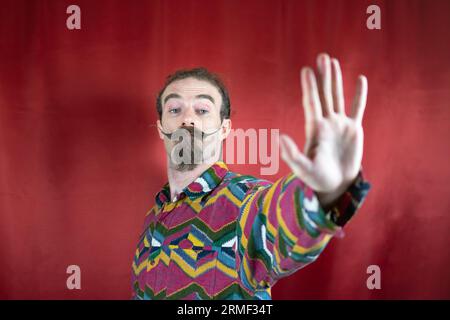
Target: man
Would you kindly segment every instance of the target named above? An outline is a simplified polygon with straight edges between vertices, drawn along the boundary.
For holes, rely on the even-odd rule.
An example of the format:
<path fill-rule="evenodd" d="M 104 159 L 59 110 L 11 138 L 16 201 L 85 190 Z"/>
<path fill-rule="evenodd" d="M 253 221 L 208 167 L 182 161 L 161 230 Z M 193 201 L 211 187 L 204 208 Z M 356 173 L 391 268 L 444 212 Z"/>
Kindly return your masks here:
<path fill-rule="evenodd" d="M 293 172 L 273 183 L 253 177 L 231 172 L 222 160 L 222 143 L 231 130 L 230 103 L 227 91 L 218 77 L 201 68 L 180 71 L 169 76 L 156 101 L 160 119 L 156 122 L 160 138 L 164 140 L 167 157 L 168 182 L 156 196 L 156 203 L 147 214 L 132 265 L 133 299 L 271 299 L 271 288 L 278 279 L 289 275 L 317 259 L 332 237 L 342 235 L 342 228 L 361 205 L 370 187 L 362 175 L 363 134 L 362 121 L 367 95 L 367 79 L 360 75 L 350 117 L 345 113 L 342 77 L 338 61 L 320 53 L 317 59 L 319 76 L 317 81 L 313 68 L 302 68 L 301 79 L 306 127 L 306 143 L 303 155 L 292 139 L 285 135 L 280 136 L 282 156 Z"/>

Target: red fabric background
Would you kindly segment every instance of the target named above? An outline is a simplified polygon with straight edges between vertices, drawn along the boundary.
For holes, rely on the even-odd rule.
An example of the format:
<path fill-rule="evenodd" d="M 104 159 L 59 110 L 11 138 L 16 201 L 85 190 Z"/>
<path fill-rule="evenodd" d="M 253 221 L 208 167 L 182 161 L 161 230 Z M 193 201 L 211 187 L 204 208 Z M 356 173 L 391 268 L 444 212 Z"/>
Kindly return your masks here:
<path fill-rule="evenodd" d="M 450 80 L 448 40 L 450 1 L 389 1 L 90 1 L 0 1 L 0 299 L 49 299 L 129 299 L 131 263 L 145 213 L 153 204 L 155 194 L 166 180 L 163 147 L 152 124 L 156 122 L 155 97 L 166 75 L 179 68 L 202 65 L 222 75 L 231 92 L 233 128 L 280 128 L 303 145 L 304 139 L 299 72 L 301 66 L 313 64 L 318 53 L 326 51 L 342 62 L 347 103 L 353 95 L 355 80 L 360 72 L 369 79 L 369 97 L 364 121 L 365 145 L 363 164 L 366 176 L 373 186 L 363 207 L 346 229 L 346 238 L 334 240 L 315 263 L 277 284 L 273 290 L 273 299 L 350 298 L 355 299 L 450 298 L 449 176 L 448 159 Z M 66 7 L 77 3 L 81 8 L 82 30 L 72 32 L 66 28 Z M 366 7 L 371 4 L 380 5 L 382 15 L 382 30 L 366 29 Z M 66 268 L 73 263 L 81 267 L 81 290 L 68 291 Z M 381 267 L 381 290 L 368 290 L 366 268 L 373 263 Z M 259 165 L 229 165 L 235 171 L 259 176 Z M 273 181 L 289 172 L 284 162 L 277 176 L 263 176 Z"/>

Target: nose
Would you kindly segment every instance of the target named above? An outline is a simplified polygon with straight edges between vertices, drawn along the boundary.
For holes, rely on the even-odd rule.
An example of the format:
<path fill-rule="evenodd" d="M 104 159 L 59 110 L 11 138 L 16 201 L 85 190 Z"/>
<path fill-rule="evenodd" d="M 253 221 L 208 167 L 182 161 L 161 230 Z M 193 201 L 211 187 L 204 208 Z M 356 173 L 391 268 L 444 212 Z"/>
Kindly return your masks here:
<path fill-rule="evenodd" d="M 184 126 L 195 126 L 195 123 L 196 125 L 194 110 L 193 112 L 192 108 L 188 108 L 184 113 L 182 124 Z"/>

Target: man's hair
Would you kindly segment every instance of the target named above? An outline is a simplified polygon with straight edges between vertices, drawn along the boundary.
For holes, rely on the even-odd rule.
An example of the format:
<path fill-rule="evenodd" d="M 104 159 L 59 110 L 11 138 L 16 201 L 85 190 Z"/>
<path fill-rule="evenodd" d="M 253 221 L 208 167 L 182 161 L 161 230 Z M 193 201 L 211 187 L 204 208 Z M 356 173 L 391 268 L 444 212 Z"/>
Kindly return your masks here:
<path fill-rule="evenodd" d="M 164 91 L 172 82 L 188 78 L 194 78 L 198 80 L 203 80 L 208 82 L 216 88 L 219 92 L 222 98 L 222 103 L 220 113 L 221 120 L 230 118 L 230 100 L 227 89 L 218 75 L 210 72 L 204 67 L 197 67 L 199 68 L 177 70 L 176 72 L 172 74 L 167 77 L 164 86 L 159 93 L 157 97 L 156 103 L 157 111 L 159 115 L 160 121 L 162 117 L 162 101 L 161 101 Z"/>

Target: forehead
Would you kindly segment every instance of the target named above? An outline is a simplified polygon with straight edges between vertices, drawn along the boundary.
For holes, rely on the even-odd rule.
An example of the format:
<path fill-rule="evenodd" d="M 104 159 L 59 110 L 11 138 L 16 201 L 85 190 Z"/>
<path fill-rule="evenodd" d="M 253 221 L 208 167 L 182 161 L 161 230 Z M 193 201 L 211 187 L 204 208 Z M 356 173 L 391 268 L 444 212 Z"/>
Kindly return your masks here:
<path fill-rule="evenodd" d="M 210 95 L 214 100 L 214 104 L 220 106 L 222 102 L 220 93 L 217 88 L 206 80 L 201 80 L 193 78 L 187 78 L 185 79 L 177 80 L 168 85 L 165 90 L 162 96 L 162 101 L 164 104 L 164 100 L 169 94 L 174 93 L 179 94 L 183 100 L 189 100 L 194 99 L 198 95 L 202 94 L 206 95 Z"/>

